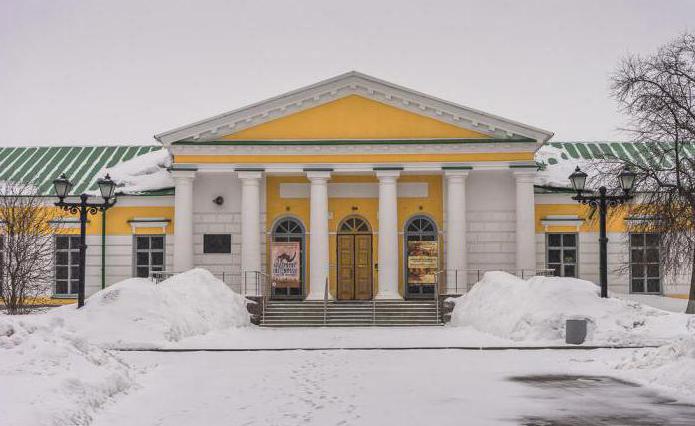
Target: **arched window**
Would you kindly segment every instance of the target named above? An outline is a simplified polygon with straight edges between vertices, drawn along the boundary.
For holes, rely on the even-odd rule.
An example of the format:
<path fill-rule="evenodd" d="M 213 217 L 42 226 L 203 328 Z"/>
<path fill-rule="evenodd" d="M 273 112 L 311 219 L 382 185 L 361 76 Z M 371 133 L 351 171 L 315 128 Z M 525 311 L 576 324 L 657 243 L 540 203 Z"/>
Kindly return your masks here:
<path fill-rule="evenodd" d="M 272 243 L 281 242 L 279 243 L 295 242 L 299 244 L 300 250 L 300 257 L 299 261 L 300 271 L 300 283 L 293 285 L 272 286 L 272 296 L 278 298 L 302 298 L 304 294 L 306 246 L 305 241 L 305 229 L 301 222 L 297 219 L 292 217 L 285 217 L 276 221 L 272 231 Z"/>
<path fill-rule="evenodd" d="M 406 296 L 413 298 L 431 298 L 434 293 L 434 285 L 437 278 L 436 273 L 439 268 L 439 259 L 438 234 L 435 222 L 429 217 L 420 215 L 411 218 L 405 225 L 404 238 L 405 242 L 404 247 L 404 274 L 406 282 Z M 417 264 L 422 264 L 423 262 L 431 265 L 427 267 L 418 267 Z M 419 258 L 416 263 L 414 257 Z M 419 243 L 421 242 L 432 242 L 430 243 Z"/>
<path fill-rule="evenodd" d="M 356 216 L 352 216 L 345 219 L 341 224 L 339 229 L 339 233 L 370 233 L 371 231 L 368 222 L 364 219 L 360 217 Z"/>

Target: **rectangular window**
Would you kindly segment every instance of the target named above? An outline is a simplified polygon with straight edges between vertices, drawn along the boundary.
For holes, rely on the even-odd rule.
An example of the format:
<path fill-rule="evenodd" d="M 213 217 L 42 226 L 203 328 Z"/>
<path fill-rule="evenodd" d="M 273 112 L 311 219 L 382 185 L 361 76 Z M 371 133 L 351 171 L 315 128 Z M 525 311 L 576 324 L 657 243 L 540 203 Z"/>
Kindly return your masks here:
<path fill-rule="evenodd" d="M 136 235 L 134 238 L 134 277 L 146 278 L 150 276 L 150 272 L 157 271 L 163 271 L 165 263 L 165 235 Z"/>
<path fill-rule="evenodd" d="M 203 238 L 204 246 L 204 254 L 227 254 L 231 253 L 231 234 L 204 234 Z"/>
<path fill-rule="evenodd" d="M 660 239 L 658 234 L 650 233 L 630 233 L 630 268 L 631 292 L 636 293 L 661 293 L 660 247 Z"/>
<path fill-rule="evenodd" d="M 578 235 L 575 233 L 548 233 L 546 236 L 547 260 L 546 258 L 547 269 L 554 269 L 554 275 L 564 277 L 578 277 L 578 264 L 577 260 L 578 256 Z"/>
<path fill-rule="evenodd" d="M 57 235 L 55 239 L 55 271 L 54 294 L 60 296 L 70 296 L 77 295 L 78 291 L 79 277 L 79 254 L 80 236 Z"/>

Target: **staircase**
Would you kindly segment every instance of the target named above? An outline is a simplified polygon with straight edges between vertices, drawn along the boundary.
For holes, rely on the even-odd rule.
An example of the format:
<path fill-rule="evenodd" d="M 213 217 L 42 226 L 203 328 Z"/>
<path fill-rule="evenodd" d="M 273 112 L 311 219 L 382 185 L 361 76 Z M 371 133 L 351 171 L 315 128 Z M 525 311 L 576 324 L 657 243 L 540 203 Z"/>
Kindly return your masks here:
<path fill-rule="evenodd" d="M 266 305 L 265 314 L 261 320 L 261 326 L 270 327 L 370 326 L 413 326 L 442 325 L 441 310 L 437 311 L 437 307 L 434 300 L 410 301 L 344 301 L 338 302 L 332 301 L 327 303 L 324 316 L 324 301 L 269 301 Z"/>

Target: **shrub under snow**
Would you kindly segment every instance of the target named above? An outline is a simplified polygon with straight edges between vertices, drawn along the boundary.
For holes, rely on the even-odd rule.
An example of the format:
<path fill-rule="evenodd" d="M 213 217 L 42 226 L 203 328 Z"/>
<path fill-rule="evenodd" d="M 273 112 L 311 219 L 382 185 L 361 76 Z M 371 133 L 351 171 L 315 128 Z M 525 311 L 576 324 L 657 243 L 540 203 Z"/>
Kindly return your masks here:
<path fill-rule="evenodd" d="M 95 411 L 114 395 L 127 390 L 134 385 L 133 371 L 115 355 L 88 342 L 77 334 L 66 329 L 62 319 L 32 316 L 20 317 L 0 316 L 0 425 L 25 425 L 29 424 L 56 425 L 68 425 L 89 424 Z"/>
<path fill-rule="evenodd" d="M 580 317 L 589 319 L 587 342 L 597 344 L 638 344 L 661 343 L 674 337 L 695 333 L 695 320 L 683 314 L 675 314 L 642 305 L 638 303 L 611 298 L 601 299 L 598 286 L 588 281 L 570 278 L 548 277 L 534 277 L 526 281 L 505 272 L 487 272 L 481 281 L 474 286 L 469 293 L 456 300 L 451 324 L 455 326 L 470 326 L 487 333 L 517 341 L 531 341 L 556 344 L 564 342 L 566 319 Z"/>
<path fill-rule="evenodd" d="M 68 324 L 91 342 L 107 347 L 152 347 L 224 328 L 245 326 L 250 323 L 245 298 L 231 290 L 228 286 L 205 269 L 194 269 L 187 272 L 176 275 L 158 284 L 146 279 L 135 278 L 126 280 L 109 287 L 88 298 L 84 307 L 78 310 L 73 305 L 60 308 L 48 314 L 64 318 Z"/>

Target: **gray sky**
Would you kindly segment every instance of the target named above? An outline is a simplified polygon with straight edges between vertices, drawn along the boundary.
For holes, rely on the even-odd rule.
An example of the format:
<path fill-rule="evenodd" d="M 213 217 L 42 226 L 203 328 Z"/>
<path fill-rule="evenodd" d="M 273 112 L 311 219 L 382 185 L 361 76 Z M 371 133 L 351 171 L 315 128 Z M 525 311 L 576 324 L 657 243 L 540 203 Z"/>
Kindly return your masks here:
<path fill-rule="evenodd" d="M 340 1 L 68 1 L 0 0 L 0 145 L 65 144 L 154 144 L 153 134 L 235 108 L 351 70 L 355 70 L 458 103 L 555 131 L 554 140 L 601 140 L 622 138 L 616 129 L 625 123 L 608 94 L 608 77 L 620 58 L 628 53 L 648 53 L 685 30 L 695 30 L 695 0 L 611 1 Z"/>

